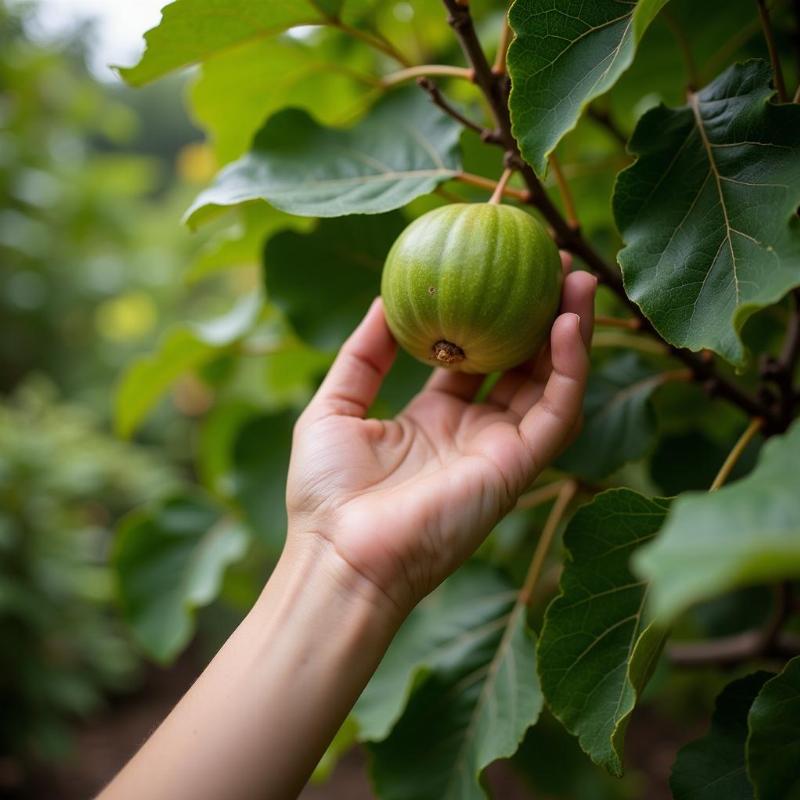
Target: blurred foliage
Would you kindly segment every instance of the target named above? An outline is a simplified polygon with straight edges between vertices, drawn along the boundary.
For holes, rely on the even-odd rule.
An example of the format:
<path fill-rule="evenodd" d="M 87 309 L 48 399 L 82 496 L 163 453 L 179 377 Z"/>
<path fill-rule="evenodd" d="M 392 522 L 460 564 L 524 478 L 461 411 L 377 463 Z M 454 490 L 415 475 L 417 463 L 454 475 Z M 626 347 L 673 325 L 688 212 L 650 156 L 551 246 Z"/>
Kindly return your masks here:
<path fill-rule="evenodd" d="M 140 662 L 114 610 L 114 577 L 107 563 L 112 531 L 117 520 L 131 505 L 151 501 L 180 484 L 176 475 L 158 454 L 108 437 L 91 411 L 59 402 L 52 384 L 42 380 L 28 382 L 0 407 L 0 709 L 0 753 L 41 758 L 61 756 L 68 750 L 68 721 L 97 709 L 107 691 L 129 690 Z"/>

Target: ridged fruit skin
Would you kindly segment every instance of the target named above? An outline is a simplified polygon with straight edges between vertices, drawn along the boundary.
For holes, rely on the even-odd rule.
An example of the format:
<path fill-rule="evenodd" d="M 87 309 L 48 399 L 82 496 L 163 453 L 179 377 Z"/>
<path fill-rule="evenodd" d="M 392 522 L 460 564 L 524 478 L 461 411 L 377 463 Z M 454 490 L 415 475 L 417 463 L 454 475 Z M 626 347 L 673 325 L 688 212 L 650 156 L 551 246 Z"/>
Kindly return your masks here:
<path fill-rule="evenodd" d="M 471 373 L 489 373 L 514 367 L 537 353 L 547 338 L 559 306 L 563 278 L 558 248 L 538 221 L 517 207 L 499 204 L 479 203 L 473 204 L 459 203 L 440 207 L 419 217 L 402 232 L 390 250 L 384 266 L 381 289 L 387 321 L 395 338 L 404 349 L 423 362 Z M 433 348 L 443 340 L 463 350 L 463 360 L 453 363 L 439 362 Z"/>

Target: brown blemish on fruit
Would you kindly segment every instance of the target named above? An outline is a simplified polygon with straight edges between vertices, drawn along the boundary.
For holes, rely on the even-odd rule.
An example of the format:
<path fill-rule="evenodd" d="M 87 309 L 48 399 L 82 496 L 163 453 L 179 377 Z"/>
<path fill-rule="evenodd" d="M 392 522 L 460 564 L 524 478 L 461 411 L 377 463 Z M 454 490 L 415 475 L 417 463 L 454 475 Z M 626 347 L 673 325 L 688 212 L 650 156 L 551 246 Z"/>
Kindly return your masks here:
<path fill-rule="evenodd" d="M 437 294 L 438 290 L 436 287 L 432 286 L 428 287 L 427 291 L 429 295 L 433 295 Z"/>
<path fill-rule="evenodd" d="M 465 358 L 465 353 L 460 347 L 446 340 L 439 340 L 432 347 L 432 358 L 441 364 L 447 366 L 462 362 Z"/>

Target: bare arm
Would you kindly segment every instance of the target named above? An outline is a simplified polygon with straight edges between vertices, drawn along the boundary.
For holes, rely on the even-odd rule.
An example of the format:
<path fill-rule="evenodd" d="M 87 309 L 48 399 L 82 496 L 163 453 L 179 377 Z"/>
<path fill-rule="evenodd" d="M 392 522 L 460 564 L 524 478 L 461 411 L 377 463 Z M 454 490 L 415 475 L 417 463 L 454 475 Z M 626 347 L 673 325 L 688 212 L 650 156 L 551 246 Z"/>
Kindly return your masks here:
<path fill-rule="evenodd" d="M 364 419 L 396 352 L 378 301 L 343 349 L 296 428 L 287 493 L 289 528 L 286 547 L 259 600 L 185 697 L 101 796 L 102 800 L 238 800 L 295 798 L 377 666 L 399 625 L 412 607 L 469 556 L 537 475 L 563 448 L 578 425 L 587 372 L 595 279 L 584 272 L 566 277 L 561 315 L 553 327 L 550 349 L 535 362 L 505 373 L 483 405 L 473 403 L 481 378 L 437 370 L 423 390 L 394 421 Z"/>

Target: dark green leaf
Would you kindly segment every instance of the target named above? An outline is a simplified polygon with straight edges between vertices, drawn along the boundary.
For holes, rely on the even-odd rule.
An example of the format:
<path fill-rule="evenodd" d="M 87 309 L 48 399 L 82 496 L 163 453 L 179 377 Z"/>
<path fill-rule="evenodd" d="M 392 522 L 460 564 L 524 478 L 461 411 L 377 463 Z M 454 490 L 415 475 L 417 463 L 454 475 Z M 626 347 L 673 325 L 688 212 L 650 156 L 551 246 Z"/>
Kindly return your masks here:
<path fill-rule="evenodd" d="M 415 617 L 411 627 L 391 650 L 361 702 L 361 721 L 373 736 L 382 736 L 391 728 L 388 738 L 371 746 L 373 780 L 382 799 L 413 797 L 417 800 L 468 800 L 486 797 L 478 780 L 484 768 L 494 760 L 514 754 L 526 729 L 536 721 L 542 704 L 535 668 L 535 648 L 532 634 L 528 631 L 524 605 L 515 600 L 515 593 L 486 566 L 475 563 L 464 573 L 457 573 L 433 606 Z M 405 705 L 404 714 L 394 722 Z M 409 700 L 407 694 L 417 684 Z"/>
<path fill-rule="evenodd" d="M 779 300 L 789 289 L 800 284 L 800 220 L 795 213 L 800 202 L 800 105 L 771 105 L 770 65 L 758 60 L 731 67 L 701 92 L 689 95 L 689 104 L 681 109 L 654 108 L 640 120 L 629 146 L 639 159 L 619 176 L 614 196 L 614 215 L 627 245 L 619 254 L 626 290 L 668 342 L 695 350 L 710 348 L 738 366 L 746 360 L 739 333 L 752 313 Z"/>
<path fill-rule="evenodd" d="M 217 595 L 225 568 L 243 555 L 247 544 L 247 537 L 242 528 L 223 516 L 221 510 L 202 497 L 178 496 L 153 509 L 136 512 L 123 520 L 119 527 L 112 556 L 123 612 L 138 642 L 155 659 L 166 662 L 174 658 L 190 639 L 193 631 L 193 610 L 214 600 Z"/>
<path fill-rule="evenodd" d="M 693 603 L 739 587 L 800 576 L 800 505 L 797 501 L 797 455 L 800 450 L 800 423 L 796 423 L 785 435 L 772 437 L 762 449 L 758 464 L 749 476 L 714 493 L 686 493 L 676 500 L 661 535 L 634 557 L 635 571 L 652 582 L 652 604 L 655 615 L 666 623 Z"/>
<path fill-rule="evenodd" d="M 393 242 L 406 224 L 402 215 L 396 212 L 386 215 L 323 220 L 308 235 L 289 231 L 279 233 L 268 241 L 264 251 L 265 278 L 268 296 L 282 309 L 299 335 L 306 341 L 321 349 L 335 350 L 359 322 L 371 302 L 380 292 L 380 277 L 385 257 Z"/>
<path fill-rule="evenodd" d="M 765 684 L 753 703 L 748 720 L 750 733 L 747 742 L 747 756 L 748 772 L 759 800 L 798 800 L 800 796 L 800 656 L 788 662 L 783 671 Z"/>
<path fill-rule="evenodd" d="M 256 533 L 268 546 L 274 556 L 279 554 L 286 532 L 286 482 L 295 413 L 287 411 L 277 414 L 259 416 L 245 423 L 239 431 L 233 445 L 233 465 L 230 479 L 231 493 L 241 506 L 248 521 Z"/>
<path fill-rule="evenodd" d="M 131 85 L 140 86 L 172 71 L 199 62 L 236 46 L 273 36 L 297 25 L 323 23 L 338 11 L 341 2 L 318 2 L 314 0 L 284 0 L 280 2 L 254 3 L 250 0 L 175 0 L 163 9 L 160 24 L 145 34 L 146 51 L 137 65 L 119 70 L 122 77 Z"/>
<path fill-rule="evenodd" d="M 580 435 L 558 460 L 558 467 L 588 480 L 597 480 L 606 476 L 627 462 L 640 458 L 650 449 L 656 429 L 654 414 L 650 401 L 651 395 L 663 382 L 660 374 L 641 360 L 635 353 L 627 353 L 602 364 L 599 368 L 591 373 L 584 402 L 584 423 Z"/>
<path fill-rule="evenodd" d="M 591 758 L 615 775 L 621 775 L 623 743 L 630 714 L 660 655 L 665 634 L 647 620 L 645 608 L 647 586 L 632 575 L 628 565 L 631 554 L 656 535 L 666 515 L 669 500 L 647 498 L 627 489 L 607 490 L 578 511 L 568 525 L 563 542 L 569 553 L 560 584 L 560 594 L 547 609 L 539 647 L 539 670 L 543 692 L 551 710 L 574 735 Z"/>
<path fill-rule="evenodd" d="M 706 736 L 687 745 L 678 754 L 669 783 L 675 800 L 754 800 L 753 789 L 748 779 L 745 766 L 745 744 L 748 732 L 747 720 L 750 707 L 764 684 L 770 677 L 770 672 L 757 672 L 733 682 L 726 686 L 717 699 L 710 729 Z"/>
<path fill-rule="evenodd" d="M 565 133 L 574 127 L 584 108 L 591 100 L 608 90 L 633 61 L 637 45 L 647 27 L 667 0 L 595 0 L 589 3 L 576 3 L 571 0 L 516 0 L 510 12 L 510 21 L 516 37 L 509 50 L 508 67 L 512 82 L 510 105 L 514 133 L 524 157 L 540 175 L 545 174 L 547 159 Z"/>
<path fill-rule="evenodd" d="M 249 153 L 223 170 L 213 185 L 198 197 L 187 213 L 187 219 L 191 225 L 217 213 L 219 208 L 257 199 L 264 200 L 285 211 L 303 216 L 336 217 L 351 214 L 375 214 L 399 208 L 452 177 L 459 170 L 458 147 L 460 127 L 453 119 L 443 115 L 418 89 L 403 89 L 383 97 L 357 126 L 345 130 L 322 127 L 305 111 L 290 108 L 273 115 L 256 135 Z"/>

